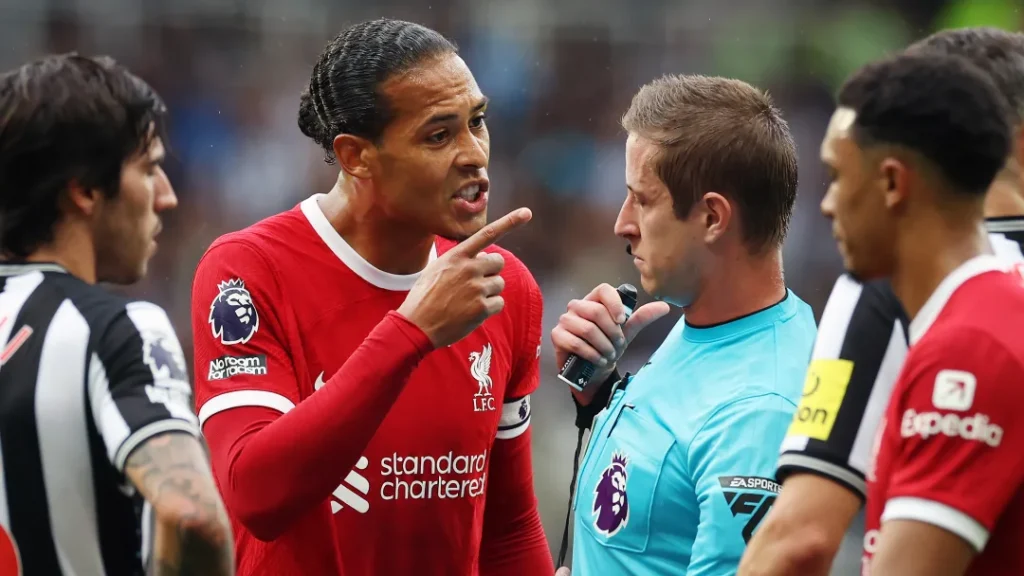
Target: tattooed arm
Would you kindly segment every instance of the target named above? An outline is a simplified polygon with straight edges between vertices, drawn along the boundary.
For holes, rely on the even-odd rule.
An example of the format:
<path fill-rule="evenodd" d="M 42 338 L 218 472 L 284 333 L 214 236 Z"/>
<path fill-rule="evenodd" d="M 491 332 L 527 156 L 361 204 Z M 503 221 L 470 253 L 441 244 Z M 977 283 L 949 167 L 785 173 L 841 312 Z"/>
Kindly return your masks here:
<path fill-rule="evenodd" d="M 227 513 L 219 495 L 201 437 L 183 350 L 168 316 L 159 306 L 141 301 L 117 301 L 108 311 L 114 314 L 94 345 L 88 384 L 92 420 L 103 438 L 110 464 L 134 487 L 150 506 L 154 540 L 148 560 L 152 574 L 162 576 L 189 574 L 217 576 L 234 574 L 233 539 Z"/>
<path fill-rule="evenodd" d="M 214 576 L 234 574 L 233 539 L 229 521 L 216 487 L 203 447 L 197 439 L 186 433 L 174 431 L 160 434 L 149 439 L 131 453 L 126 462 L 125 474 L 153 509 L 155 528 L 155 534 L 150 573 L 154 576 L 164 576 L 200 574 Z"/>

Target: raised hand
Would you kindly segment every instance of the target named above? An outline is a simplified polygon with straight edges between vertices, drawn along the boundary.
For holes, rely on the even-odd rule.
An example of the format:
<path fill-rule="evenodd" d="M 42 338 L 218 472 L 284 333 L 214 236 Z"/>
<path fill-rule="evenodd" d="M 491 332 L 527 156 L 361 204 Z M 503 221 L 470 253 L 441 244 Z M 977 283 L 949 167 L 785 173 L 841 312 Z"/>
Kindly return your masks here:
<path fill-rule="evenodd" d="M 551 334 L 557 366 L 563 366 L 569 355 L 574 354 L 594 364 L 595 370 L 591 383 L 600 384 L 609 376 L 629 344 L 640 331 L 669 312 L 669 305 L 663 302 L 652 302 L 640 307 L 626 321 L 626 311 L 614 287 L 608 284 L 600 284 L 581 300 L 571 300 Z M 571 390 L 581 404 L 588 405 L 599 386 L 589 386 L 582 392 Z"/>
<path fill-rule="evenodd" d="M 472 236 L 447 252 L 428 265 L 397 311 L 422 329 L 436 347 L 447 346 L 460 340 L 478 327 L 488 318 L 500 312 L 505 305 L 501 293 L 506 283 L 500 275 L 505 263 L 501 254 L 481 252 L 506 234 L 530 221 L 533 213 L 527 208 L 520 208 L 485 226 Z"/>

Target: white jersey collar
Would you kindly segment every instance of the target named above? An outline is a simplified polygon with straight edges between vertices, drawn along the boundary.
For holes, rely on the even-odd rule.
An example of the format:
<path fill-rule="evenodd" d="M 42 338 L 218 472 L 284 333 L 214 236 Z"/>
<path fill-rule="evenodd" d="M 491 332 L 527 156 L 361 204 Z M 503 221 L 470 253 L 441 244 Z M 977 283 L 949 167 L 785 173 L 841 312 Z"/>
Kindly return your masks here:
<path fill-rule="evenodd" d="M 984 254 L 975 257 L 965 262 L 944 278 L 909 325 L 909 334 L 910 346 L 920 340 L 935 321 L 957 289 L 970 279 L 987 272 L 1006 269 L 1006 262 L 995 255 Z"/>
<path fill-rule="evenodd" d="M 395 291 L 409 291 L 423 272 L 405 275 L 393 274 L 376 268 L 355 251 L 337 232 L 328 220 L 319 205 L 318 200 L 326 194 L 316 194 L 300 203 L 300 209 L 314 230 L 321 239 L 328 247 L 347 267 L 364 280 L 372 285 L 383 289 Z M 436 242 L 431 248 L 429 262 L 437 258 Z"/>

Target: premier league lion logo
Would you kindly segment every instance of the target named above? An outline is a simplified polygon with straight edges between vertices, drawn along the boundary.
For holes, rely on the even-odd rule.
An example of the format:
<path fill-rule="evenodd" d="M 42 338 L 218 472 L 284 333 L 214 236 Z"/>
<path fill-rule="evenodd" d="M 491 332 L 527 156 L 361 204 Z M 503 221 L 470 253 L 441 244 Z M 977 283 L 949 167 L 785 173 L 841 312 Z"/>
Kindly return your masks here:
<path fill-rule="evenodd" d="M 161 335 L 150 338 L 146 338 L 144 344 L 144 360 L 151 369 L 156 377 L 165 377 L 176 380 L 188 381 L 184 366 L 184 360 L 179 357 L 180 352 L 175 343 L 171 343 L 168 339 Z"/>
<path fill-rule="evenodd" d="M 259 330 L 259 317 L 251 296 L 243 281 L 239 279 L 233 279 L 228 281 L 222 282 L 218 285 L 219 292 L 211 305 L 209 320 L 213 335 L 226 345 L 245 343 Z"/>
<path fill-rule="evenodd" d="M 600 480 L 595 490 L 595 496 L 592 511 L 595 517 L 594 525 L 598 532 L 611 537 L 628 524 L 629 509 L 626 490 L 628 477 L 626 468 L 628 463 L 627 457 L 617 452 L 612 454 L 612 462 L 602 473 Z"/>

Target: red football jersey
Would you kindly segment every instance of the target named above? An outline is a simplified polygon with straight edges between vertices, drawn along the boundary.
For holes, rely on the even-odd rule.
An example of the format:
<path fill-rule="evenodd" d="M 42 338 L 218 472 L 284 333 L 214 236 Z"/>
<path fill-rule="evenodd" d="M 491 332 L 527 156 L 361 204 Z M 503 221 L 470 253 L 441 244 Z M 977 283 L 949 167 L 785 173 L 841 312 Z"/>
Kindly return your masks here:
<path fill-rule="evenodd" d="M 239 574 L 315 575 L 325 574 L 476 574 L 480 548 L 489 470 L 494 443 L 517 438 L 529 428 L 530 394 L 537 385 L 542 300 L 538 285 L 523 264 L 507 251 L 494 247 L 505 259 L 505 309 L 458 343 L 426 353 L 347 477 L 332 479 L 333 493 L 267 543 L 248 532 L 228 503 L 235 532 Z M 399 307 L 419 275 L 393 275 L 374 268 L 339 236 L 323 214 L 314 196 L 291 210 L 216 240 L 200 263 L 192 292 L 197 408 L 204 433 L 210 436 L 210 423 L 241 407 L 261 407 L 270 420 L 318 398 L 318 392 L 388 314 Z M 214 469 L 223 492 L 234 456 L 219 461 L 215 453 Z M 438 238 L 431 259 L 455 245 Z M 277 472 L 271 467 L 264 472 L 270 480 Z M 302 444 L 288 447 L 302 452 Z"/>
<path fill-rule="evenodd" d="M 880 544 L 881 523 L 892 520 L 914 520 L 931 524 L 960 536 L 978 552 L 967 573 L 981 575 L 1024 574 L 1024 548 L 1020 544 L 1024 528 L 1024 425 L 1019 413 L 1024 404 L 1024 343 L 1021 339 L 1021 328 L 1024 324 L 1024 282 L 1017 272 L 1004 272 L 1005 265 L 992 256 L 979 256 L 963 264 L 942 282 L 911 323 L 909 331 L 911 347 L 876 439 L 875 460 L 867 475 L 868 489 L 863 565 L 865 575 L 870 572 L 870 560 Z"/>

